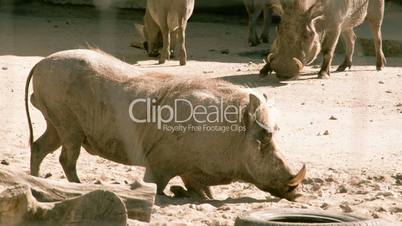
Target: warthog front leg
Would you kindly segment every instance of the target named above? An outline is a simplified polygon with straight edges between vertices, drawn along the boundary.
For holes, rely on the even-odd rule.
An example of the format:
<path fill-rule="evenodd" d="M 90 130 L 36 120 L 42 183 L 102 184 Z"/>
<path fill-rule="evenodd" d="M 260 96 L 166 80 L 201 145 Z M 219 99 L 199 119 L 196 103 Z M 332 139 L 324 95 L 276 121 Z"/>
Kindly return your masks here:
<path fill-rule="evenodd" d="M 330 69 L 332 62 L 333 57 L 337 42 L 338 42 L 341 31 L 340 27 L 338 25 L 338 28 L 333 30 L 328 31 L 324 39 L 322 46 L 323 46 L 323 51 L 322 49 L 323 55 L 323 61 L 320 72 L 319 71 L 318 78 L 324 79 L 328 79 L 330 76 Z"/>
<path fill-rule="evenodd" d="M 356 36 L 353 30 L 353 28 L 347 30 L 342 32 L 342 38 L 344 42 L 345 46 L 345 59 L 343 63 L 338 67 L 337 71 L 340 72 L 345 71 L 347 67 L 348 68 L 350 69 L 352 66 L 352 59 L 354 51 L 355 46 Z"/>

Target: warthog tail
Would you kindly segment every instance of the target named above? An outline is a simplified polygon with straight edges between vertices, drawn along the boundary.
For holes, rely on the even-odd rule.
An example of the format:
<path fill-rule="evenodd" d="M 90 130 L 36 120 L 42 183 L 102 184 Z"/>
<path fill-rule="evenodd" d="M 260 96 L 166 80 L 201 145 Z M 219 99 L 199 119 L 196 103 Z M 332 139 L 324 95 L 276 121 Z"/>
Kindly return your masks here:
<path fill-rule="evenodd" d="M 27 78 L 25 88 L 25 109 L 28 121 L 30 135 L 29 136 L 29 143 L 30 147 L 32 146 L 33 142 L 33 130 L 31 118 L 29 110 L 28 98 L 29 86 L 31 80 L 34 72 L 35 66 L 31 69 L 31 70 Z"/>

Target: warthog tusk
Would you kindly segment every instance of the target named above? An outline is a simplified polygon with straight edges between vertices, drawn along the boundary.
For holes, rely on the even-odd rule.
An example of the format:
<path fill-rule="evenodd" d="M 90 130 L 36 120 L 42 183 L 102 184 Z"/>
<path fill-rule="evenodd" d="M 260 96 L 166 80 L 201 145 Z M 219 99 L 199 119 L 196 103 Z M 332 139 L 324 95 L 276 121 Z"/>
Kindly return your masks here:
<path fill-rule="evenodd" d="M 302 168 L 288 183 L 288 186 L 292 187 L 297 186 L 300 184 L 305 177 L 306 173 L 306 167 L 304 164 Z"/>
<path fill-rule="evenodd" d="M 270 53 L 267 57 L 267 62 L 268 64 L 271 63 L 272 59 L 274 58 L 274 54 L 272 53 Z"/>
<path fill-rule="evenodd" d="M 304 66 L 303 64 L 299 59 L 294 57 L 295 58 L 292 58 L 295 62 L 299 69 L 300 70 L 302 70 Z"/>

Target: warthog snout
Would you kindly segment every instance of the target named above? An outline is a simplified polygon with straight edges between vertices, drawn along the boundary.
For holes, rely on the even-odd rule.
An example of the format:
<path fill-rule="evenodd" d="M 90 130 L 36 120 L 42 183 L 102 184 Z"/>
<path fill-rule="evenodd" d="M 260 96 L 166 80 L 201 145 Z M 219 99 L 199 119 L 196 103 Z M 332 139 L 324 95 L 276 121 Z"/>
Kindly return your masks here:
<path fill-rule="evenodd" d="M 264 67 L 260 72 L 261 75 L 267 75 L 274 71 L 276 72 L 276 76 L 280 79 L 290 79 L 298 76 L 303 68 L 305 66 L 304 65 L 301 60 L 295 57 L 287 59 L 280 58 L 275 55 L 271 52 L 266 59 L 266 64 Z"/>

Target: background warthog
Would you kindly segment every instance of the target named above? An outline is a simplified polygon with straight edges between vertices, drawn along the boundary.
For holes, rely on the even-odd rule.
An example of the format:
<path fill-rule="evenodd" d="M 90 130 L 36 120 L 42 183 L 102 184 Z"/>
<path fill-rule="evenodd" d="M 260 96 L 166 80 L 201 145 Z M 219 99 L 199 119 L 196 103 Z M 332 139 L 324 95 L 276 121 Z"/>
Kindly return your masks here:
<path fill-rule="evenodd" d="M 291 78 L 297 76 L 305 65 L 312 63 L 320 52 L 320 50 L 323 54 L 323 61 L 321 69 L 318 75 L 319 78 L 329 78 L 330 74 L 330 68 L 335 48 L 341 34 L 346 47 L 346 56 L 344 62 L 338 67 L 337 71 L 342 71 L 352 66 L 352 59 L 356 37 L 353 28 L 359 25 L 367 18 L 373 34 L 377 60 L 377 70 L 381 70 L 385 63 L 385 58 L 382 49 L 381 27 L 383 19 L 384 9 L 384 0 L 297 0 L 291 1 L 287 0 L 282 2 L 283 9 L 281 22 L 278 28 L 277 36 L 270 54 L 267 56 L 267 63 L 260 73 L 265 75 L 272 71 L 276 72 L 278 77 L 287 78 Z"/>
<path fill-rule="evenodd" d="M 249 17 L 248 34 L 248 42 L 250 46 L 255 46 L 259 45 L 261 39 L 265 43 L 269 43 L 269 30 L 272 20 L 273 11 L 272 6 L 274 4 L 279 4 L 279 0 L 243 0 Z M 259 38 L 257 31 L 257 21 L 261 13 L 262 11 L 264 20 L 262 30 L 261 36 Z"/>
<path fill-rule="evenodd" d="M 105 54 L 87 50 L 72 50 L 56 53 L 40 61 L 32 70 L 26 82 L 25 101 L 30 130 L 31 158 L 31 174 L 38 177 L 40 164 L 47 155 L 62 146 L 60 162 L 69 181 L 80 182 L 75 166 L 82 146 L 90 153 L 126 165 L 146 166 L 145 180 L 156 183 L 158 193 L 163 194 L 164 189 L 171 178 L 180 175 L 187 189 L 194 192 L 204 198 L 212 198 L 208 186 L 230 183 L 234 180 L 241 180 L 254 184 L 259 188 L 276 196 L 291 199 L 295 198 L 295 189 L 303 179 L 306 172 L 305 167 L 298 174 L 293 174 L 287 163 L 280 153 L 275 142 L 276 124 L 270 113 L 272 109 L 266 104 L 265 99 L 247 90 L 223 81 L 208 79 L 181 78 L 174 76 L 155 73 L 143 73 L 137 68 Z M 148 103 L 132 105 L 134 100 L 155 99 L 155 107 L 170 106 L 174 109 L 177 100 L 183 99 L 188 101 L 195 107 L 203 106 L 209 109 L 225 108 L 229 106 L 238 106 L 239 113 L 229 115 L 229 120 L 210 119 L 207 114 L 179 122 L 172 120 L 165 124 L 172 126 L 215 126 L 244 127 L 244 131 L 228 131 L 224 133 L 220 131 L 164 131 L 154 121 L 136 122 L 129 115 L 133 114 L 136 118 L 145 119 L 152 113 L 147 111 Z M 28 104 L 28 91 L 31 78 L 33 82 L 32 104 L 42 112 L 47 124 L 47 128 L 44 134 L 34 142 Z M 187 104 L 180 104 L 173 116 L 179 120 L 186 118 L 193 113 Z M 165 114 L 156 117 L 165 118 Z"/>
<path fill-rule="evenodd" d="M 187 60 L 187 56 L 185 40 L 185 34 L 188 20 L 191 16 L 194 8 L 194 0 L 147 0 L 146 11 L 144 18 L 144 26 L 142 32 L 145 39 L 144 46 L 150 56 L 158 56 L 162 41 L 162 48 L 160 52 L 160 56 L 159 63 L 161 64 L 165 63 L 165 61 L 170 59 L 170 50 L 174 48 L 177 39 L 179 43 L 180 55 L 180 65 L 185 65 Z"/>

